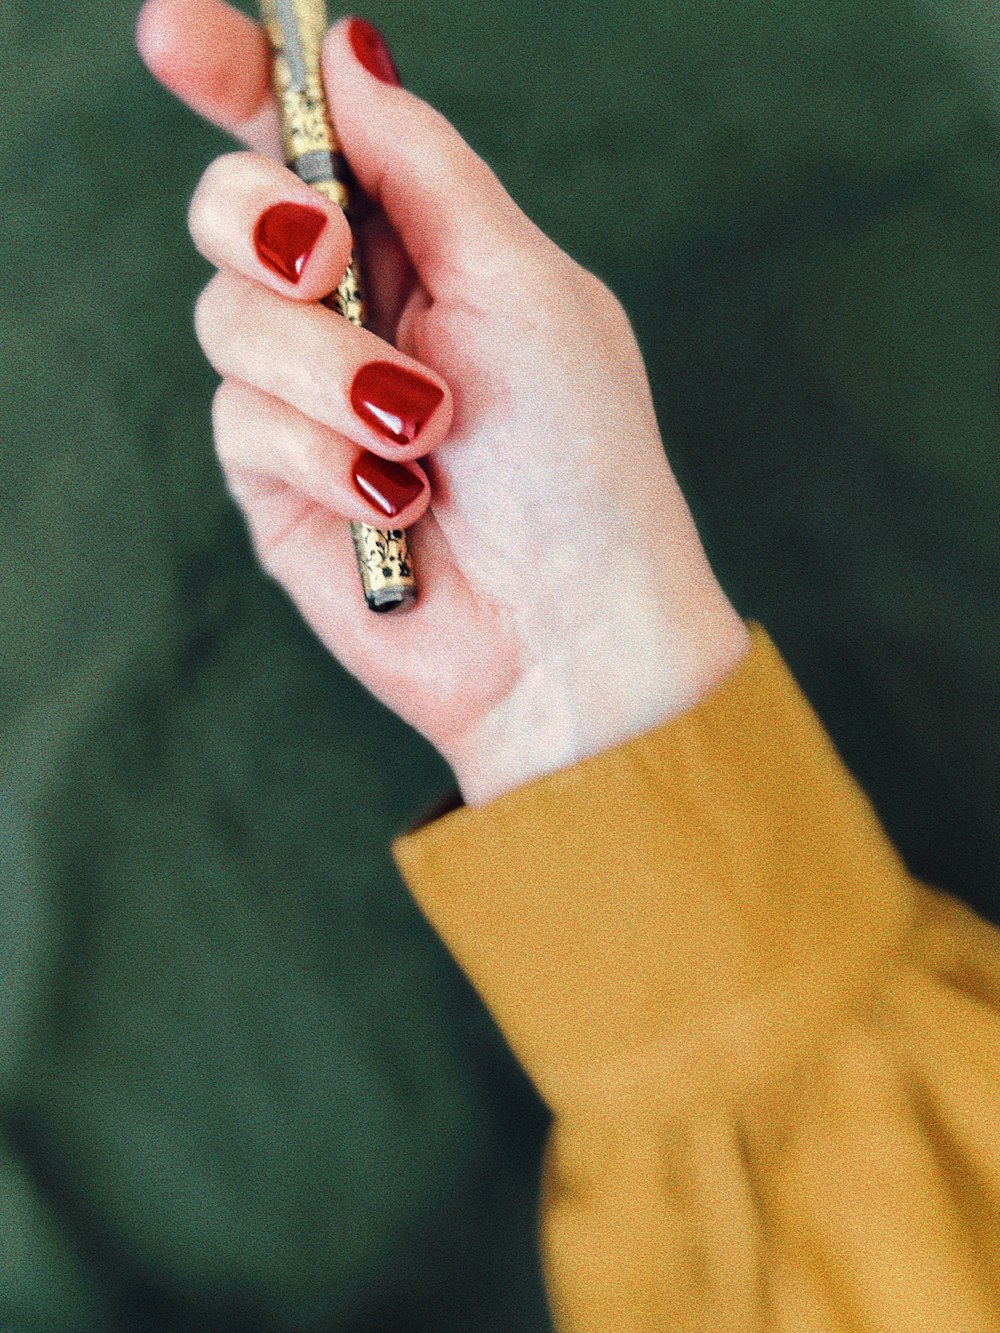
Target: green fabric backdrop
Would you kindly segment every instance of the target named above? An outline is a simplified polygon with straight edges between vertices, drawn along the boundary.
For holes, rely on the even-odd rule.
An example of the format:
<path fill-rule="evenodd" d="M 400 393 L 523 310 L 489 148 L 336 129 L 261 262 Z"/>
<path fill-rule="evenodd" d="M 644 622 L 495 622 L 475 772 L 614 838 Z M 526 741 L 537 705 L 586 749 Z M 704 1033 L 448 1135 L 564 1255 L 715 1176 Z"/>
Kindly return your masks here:
<path fill-rule="evenodd" d="M 535 1248 L 538 1163 L 548 1118 L 481 1005 L 409 899 L 388 856 L 388 842 L 452 785 L 446 766 L 320 649 L 283 593 L 259 572 L 211 451 L 209 405 L 215 381 L 192 336 L 191 306 L 210 272 L 186 237 L 186 203 L 207 161 L 230 145 L 164 94 L 133 55 L 133 4 L 10 0 L 0 15 L 4 138 L 0 615 L 0 1327 L 7 1333 L 190 1330 L 533 1333 L 549 1328 Z M 733 602 L 771 631 L 913 870 L 999 918 L 1000 782 L 995 761 L 998 697 L 997 518 L 1000 74 L 996 6 L 909 0 L 689 0 L 660 4 L 373 3 L 362 11 L 386 30 L 406 82 L 451 117 L 539 224 L 620 293 L 646 354 L 670 457 Z"/>

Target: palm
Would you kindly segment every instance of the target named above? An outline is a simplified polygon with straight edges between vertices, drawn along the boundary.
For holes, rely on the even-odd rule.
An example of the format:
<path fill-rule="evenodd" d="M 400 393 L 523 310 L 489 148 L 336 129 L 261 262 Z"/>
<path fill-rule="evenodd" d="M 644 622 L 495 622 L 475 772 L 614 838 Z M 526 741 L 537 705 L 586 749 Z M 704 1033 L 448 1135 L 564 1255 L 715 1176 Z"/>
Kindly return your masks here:
<path fill-rule="evenodd" d="M 447 754 L 460 736 L 520 688 L 517 713 L 529 712 L 535 686 L 561 687 L 567 668 L 565 645 L 580 636 L 581 623 L 622 602 L 619 579 L 634 520 L 645 504 L 628 494 L 628 463 L 636 448 L 642 455 L 645 497 L 656 509 L 677 494 L 663 456 L 650 401 L 633 438 L 623 421 L 629 413 L 612 393 L 596 401 L 587 388 L 586 360 L 621 369 L 614 379 L 628 386 L 644 374 L 640 356 L 618 319 L 594 308 L 592 289 L 580 284 L 583 272 L 553 246 L 551 286 L 544 303 L 551 316 L 558 299 L 560 328 L 589 329 L 587 352 L 554 349 L 546 320 L 523 319 L 515 339 L 497 317 L 465 299 L 432 298 L 410 277 L 397 315 L 393 311 L 397 349 L 435 371 L 452 389 L 454 412 L 448 437 L 422 461 L 432 483 L 433 505 L 410 532 L 420 591 L 419 614 L 373 617 L 364 611 L 347 522 L 292 487 L 246 476 L 242 497 L 261 562 L 286 588 L 317 635 L 367 687 Z M 594 568 L 609 571 L 602 579 L 580 567 L 581 533 L 585 533 Z M 628 575 L 640 587 L 643 571 Z"/>
<path fill-rule="evenodd" d="M 439 748 L 486 712 L 511 688 L 518 657 L 517 642 L 501 600 L 468 576 L 466 533 L 475 527 L 460 504 L 440 498 L 408 534 L 419 589 L 419 614 L 400 613 L 378 617 L 365 610 L 347 522 L 288 485 L 264 481 L 257 474 L 246 476 L 243 498 L 261 562 L 285 587 L 316 634 L 351 673 Z M 432 457 L 422 460 L 437 496 L 447 498 L 457 467 L 439 456 L 450 450 L 466 459 L 484 439 L 484 430 L 454 432 Z M 447 357 L 423 358 L 452 385 L 457 383 Z M 404 337 L 399 349 L 414 354 Z"/>
<path fill-rule="evenodd" d="M 420 589 L 419 614 L 375 617 L 364 611 L 347 523 L 286 484 L 275 487 L 249 476 L 244 498 L 261 561 L 286 588 L 317 635 L 355 676 L 444 752 L 455 737 L 511 692 L 520 677 L 557 656 L 568 631 L 574 598 L 560 596 L 567 582 L 579 582 L 579 568 L 565 561 L 592 506 L 606 504 L 607 489 L 574 477 L 570 465 L 557 510 L 550 504 L 552 458 L 527 454 L 523 442 L 539 432 L 537 422 L 525 418 L 525 404 L 544 403 L 553 438 L 570 439 L 576 434 L 575 393 L 569 369 L 557 389 L 538 377 L 539 356 L 529 329 L 516 339 L 498 338 L 495 325 L 464 303 L 433 302 L 411 277 L 395 319 L 397 348 L 434 370 L 452 387 L 455 410 L 448 438 L 422 462 L 432 482 L 433 506 L 409 533 Z M 503 390 L 513 383 L 528 391 L 516 397 Z"/>

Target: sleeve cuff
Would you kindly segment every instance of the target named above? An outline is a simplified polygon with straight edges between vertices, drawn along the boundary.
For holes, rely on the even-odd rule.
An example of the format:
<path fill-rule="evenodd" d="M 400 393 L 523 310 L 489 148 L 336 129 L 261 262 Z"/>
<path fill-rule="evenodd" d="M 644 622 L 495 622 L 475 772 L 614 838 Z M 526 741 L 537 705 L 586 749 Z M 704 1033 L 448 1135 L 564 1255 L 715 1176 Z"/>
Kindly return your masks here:
<path fill-rule="evenodd" d="M 678 718 L 609 750 L 519 787 L 484 807 L 457 809 L 393 840 L 393 857 L 414 899 L 489 1008 L 511 1048 L 549 1105 L 556 1108 L 588 1074 L 664 1037 L 705 1010 L 777 995 L 803 1010 L 838 1002 L 901 933 L 912 908 L 912 882 L 862 790 L 843 764 L 821 723 L 763 626 L 748 620 L 752 649 L 718 690 Z"/>

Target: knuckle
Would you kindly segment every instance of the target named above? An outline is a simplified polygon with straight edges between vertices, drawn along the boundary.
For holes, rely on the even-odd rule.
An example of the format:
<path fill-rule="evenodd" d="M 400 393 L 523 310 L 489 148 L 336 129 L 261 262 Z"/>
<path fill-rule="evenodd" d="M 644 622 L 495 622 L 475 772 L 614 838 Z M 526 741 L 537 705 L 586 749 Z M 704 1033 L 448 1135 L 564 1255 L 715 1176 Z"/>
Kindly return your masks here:
<path fill-rule="evenodd" d="M 424 133 L 421 143 L 424 166 L 444 184 L 449 178 L 467 171 L 475 159 L 475 155 L 456 128 L 441 111 L 427 103 L 421 103 L 414 115 L 423 122 Z"/>
<path fill-rule="evenodd" d="M 217 196 L 221 183 L 220 177 L 222 159 L 218 158 L 210 163 L 202 174 L 195 188 L 188 208 L 187 221 L 189 231 L 201 249 L 213 200 Z"/>
<path fill-rule="evenodd" d="M 211 406 L 212 430 L 216 457 L 219 464 L 226 489 L 233 500 L 242 505 L 248 496 L 248 479 L 256 475 L 256 470 L 246 456 L 245 440 L 248 414 L 253 412 L 254 406 L 246 387 L 230 380 L 223 380 L 215 391 Z"/>
<path fill-rule="evenodd" d="M 241 401 L 242 395 L 238 386 L 233 381 L 224 379 L 217 387 L 213 396 L 211 407 L 211 416 L 214 437 L 221 453 L 225 453 L 225 444 L 232 436 L 239 415 L 242 410 Z"/>
<path fill-rule="evenodd" d="M 204 175 L 199 181 L 193 193 L 187 209 L 186 225 L 189 233 L 194 240 L 199 250 L 201 249 L 202 224 L 204 209 Z"/>
<path fill-rule="evenodd" d="M 241 495 L 233 484 L 237 471 L 238 441 L 235 403 L 238 392 L 237 386 L 224 379 L 215 391 L 211 406 L 212 431 L 215 451 L 227 491 L 233 499 L 239 502 Z"/>
<path fill-rule="evenodd" d="M 202 174 L 195 188 L 188 209 L 187 221 L 189 230 L 197 245 L 202 249 L 210 232 L 213 218 L 221 207 L 232 197 L 238 178 L 246 175 L 255 159 L 255 155 L 247 151 L 236 151 L 220 155 L 211 161 Z"/>
<path fill-rule="evenodd" d="M 239 302 L 233 300 L 231 290 L 232 282 L 228 275 L 218 271 L 202 289 L 196 300 L 193 313 L 193 320 L 196 336 L 203 351 L 209 359 L 236 334 L 236 326 L 240 317 Z"/>
<path fill-rule="evenodd" d="M 196 299 L 193 310 L 192 320 L 197 340 L 203 351 L 205 350 L 205 332 L 209 314 L 208 309 L 210 298 L 208 292 L 211 284 L 207 284 L 202 290 Z"/>
<path fill-rule="evenodd" d="M 246 175 L 256 161 L 255 155 L 245 150 L 237 150 L 219 155 L 208 164 L 202 176 L 198 188 L 203 190 L 208 196 L 219 192 L 225 194 L 229 192 L 236 177 Z"/>

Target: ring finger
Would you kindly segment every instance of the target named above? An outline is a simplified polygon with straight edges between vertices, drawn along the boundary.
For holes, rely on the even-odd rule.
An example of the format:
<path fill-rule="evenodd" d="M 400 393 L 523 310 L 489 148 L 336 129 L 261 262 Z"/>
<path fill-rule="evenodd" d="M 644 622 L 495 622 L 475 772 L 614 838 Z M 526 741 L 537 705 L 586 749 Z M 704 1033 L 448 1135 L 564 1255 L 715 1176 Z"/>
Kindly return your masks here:
<path fill-rule="evenodd" d="M 288 534 L 282 530 L 315 505 L 344 517 L 381 528 L 410 527 L 426 512 L 430 499 L 430 484 L 419 463 L 387 460 L 373 454 L 250 385 L 227 379 L 216 389 L 212 412 L 216 449 L 230 493 L 240 502 L 254 531 L 262 560 L 266 560 L 271 546 Z M 282 503 L 271 503 L 278 494 Z"/>

